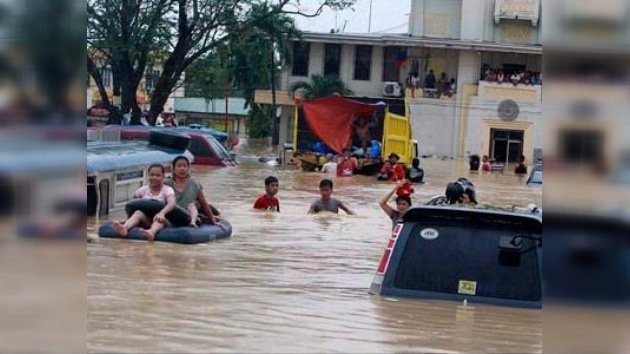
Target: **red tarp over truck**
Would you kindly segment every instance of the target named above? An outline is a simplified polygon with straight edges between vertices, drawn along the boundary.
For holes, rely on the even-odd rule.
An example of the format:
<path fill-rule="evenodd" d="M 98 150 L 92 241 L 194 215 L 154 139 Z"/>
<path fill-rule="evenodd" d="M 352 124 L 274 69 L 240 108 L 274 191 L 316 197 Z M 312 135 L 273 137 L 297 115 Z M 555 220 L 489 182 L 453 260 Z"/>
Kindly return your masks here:
<path fill-rule="evenodd" d="M 302 105 L 306 120 L 313 134 L 323 142 L 331 149 L 339 153 L 348 146 L 352 135 L 352 124 L 357 117 L 366 119 L 370 117 L 377 105 L 367 104 L 337 96 L 327 96 L 327 97 L 311 100 L 303 101 Z"/>

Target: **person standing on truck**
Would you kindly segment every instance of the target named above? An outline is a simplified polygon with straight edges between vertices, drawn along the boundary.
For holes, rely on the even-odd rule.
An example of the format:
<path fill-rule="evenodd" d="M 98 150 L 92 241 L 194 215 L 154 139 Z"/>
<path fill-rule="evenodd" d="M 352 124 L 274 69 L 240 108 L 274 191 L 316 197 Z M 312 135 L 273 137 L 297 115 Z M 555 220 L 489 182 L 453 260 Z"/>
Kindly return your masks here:
<path fill-rule="evenodd" d="M 321 172 L 326 173 L 336 173 L 338 164 L 335 157 L 331 154 L 327 154 L 326 157 L 327 162 L 323 164 L 321 171 Z"/>
<path fill-rule="evenodd" d="M 353 176 L 355 171 L 358 167 L 358 163 L 357 159 L 352 156 L 350 149 L 343 149 L 343 156 L 339 160 L 337 168 L 337 176 L 342 177 L 346 177 Z"/>

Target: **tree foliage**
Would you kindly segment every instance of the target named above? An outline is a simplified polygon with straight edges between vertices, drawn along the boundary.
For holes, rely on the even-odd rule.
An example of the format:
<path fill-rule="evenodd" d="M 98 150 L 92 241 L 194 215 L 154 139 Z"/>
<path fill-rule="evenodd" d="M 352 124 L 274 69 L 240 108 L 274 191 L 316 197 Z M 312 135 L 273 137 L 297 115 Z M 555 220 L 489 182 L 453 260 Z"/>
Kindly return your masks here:
<path fill-rule="evenodd" d="M 334 94 L 338 94 L 344 96 L 352 95 L 353 93 L 342 80 L 335 76 L 325 76 L 317 74 L 313 74 L 310 82 L 304 81 L 299 81 L 292 84 L 289 90 L 294 96 L 298 91 L 302 98 L 309 99 L 320 98 Z"/>
<path fill-rule="evenodd" d="M 151 96 L 151 115 L 153 119 L 161 112 L 168 97 L 181 83 L 182 74 L 198 59 L 220 52 L 219 47 L 227 45 L 231 51 L 231 45 L 253 32 L 266 33 L 266 37 L 258 37 L 259 42 L 268 39 L 278 49 L 282 44 L 271 39 L 283 35 L 282 22 L 277 32 L 277 15 L 292 14 L 309 17 L 319 16 L 325 7 L 341 9 L 352 5 L 356 0 L 322 0 L 307 2 L 311 11 L 306 10 L 306 3 L 298 0 L 96 0 L 88 0 L 88 47 L 96 50 L 109 58 L 115 77 L 118 72 L 123 109 L 132 108 L 136 119 L 139 113 L 135 99 L 135 93 L 151 57 L 159 58 L 162 69 Z"/>

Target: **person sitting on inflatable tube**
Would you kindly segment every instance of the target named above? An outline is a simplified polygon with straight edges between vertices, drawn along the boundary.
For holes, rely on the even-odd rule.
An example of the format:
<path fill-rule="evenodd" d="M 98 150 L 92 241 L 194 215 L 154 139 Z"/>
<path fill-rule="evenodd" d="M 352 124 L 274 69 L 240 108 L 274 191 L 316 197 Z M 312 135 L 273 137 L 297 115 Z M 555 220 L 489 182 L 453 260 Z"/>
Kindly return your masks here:
<path fill-rule="evenodd" d="M 190 226 L 197 227 L 201 223 L 199 211 L 201 211 L 204 222 L 211 224 L 215 224 L 220 218 L 214 215 L 206 200 L 201 184 L 191 178 L 190 171 L 190 162 L 186 156 L 178 156 L 172 161 L 173 178 L 168 180 L 165 184 L 174 190 L 175 197 L 177 205 L 187 210 L 191 217 Z"/>
<path fill-rule="evenodd" d="M 140 229 L 140 233 L 150 241 L 154 240 L 156 233 L 165 227 L 168 223 L 166 215 L 174 209 L 176 205 L 175 193 L 171 187 L 164 185 L 165 169 L 161 164 L 153 164 L 148 167 L 149 184 L 141 187 L 134 192 L 134 198 L 138 199 L 155 200 L 165 203 L 165 206 L 150 219 L 150 216 L 145 214 L 142 210 L 135 210 L 126 221 L 122 224 L 118 222 L 113 222 L 112 227 L 121 237 L 126 237 L 129 230 L 139 225 L 145 226 L 146 228 Z"/>

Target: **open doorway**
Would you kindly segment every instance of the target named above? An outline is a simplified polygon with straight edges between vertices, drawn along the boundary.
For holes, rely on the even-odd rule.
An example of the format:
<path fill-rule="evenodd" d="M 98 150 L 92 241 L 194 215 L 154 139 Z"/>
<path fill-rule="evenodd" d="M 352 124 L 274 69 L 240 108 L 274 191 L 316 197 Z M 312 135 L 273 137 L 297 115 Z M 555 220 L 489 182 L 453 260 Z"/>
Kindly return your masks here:
<path fill-rule="evenodd" d="M 524 130 L 512 130 L 496 129 L 492 128 L 490 132 L 490 149 L 489 154 L 491 158 L 496 160 L 499 163 L 514 163 L 518 162 L 518 158 L 523 154 L 523 150 Z"/>

